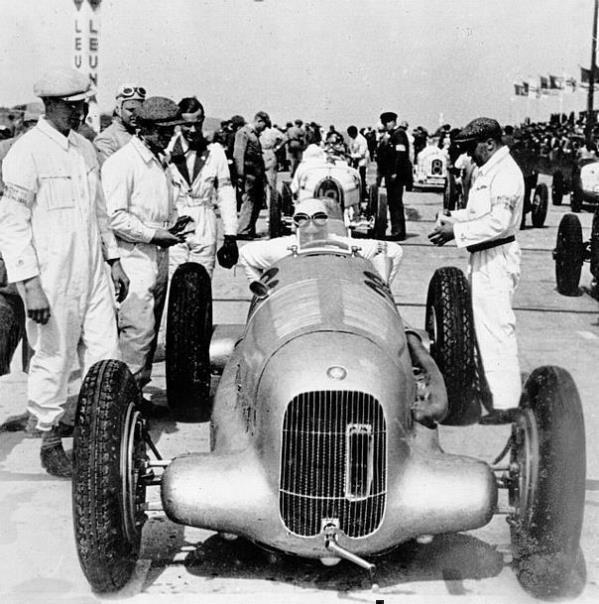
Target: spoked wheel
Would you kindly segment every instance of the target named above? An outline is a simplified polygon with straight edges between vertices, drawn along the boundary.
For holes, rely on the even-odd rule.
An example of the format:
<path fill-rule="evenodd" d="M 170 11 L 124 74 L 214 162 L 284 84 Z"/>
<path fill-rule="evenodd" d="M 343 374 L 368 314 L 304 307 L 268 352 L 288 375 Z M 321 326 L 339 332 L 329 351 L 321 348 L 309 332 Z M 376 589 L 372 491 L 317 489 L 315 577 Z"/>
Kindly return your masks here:
<path fill-rule="evenodd" d="M 510 523 L 514 565 L 519 581 L 525 589 L 538 598 L 576 597 L 583 590 L 586 579 L 585 561 L 579 544 L 584 509 L 586 461 L 584 422 L 580 398 L 571 376 L 563 369 L 556 367 L 541 367 L 532 373 L 525 386 L 520 405 L 520 414 L 512 427 L 508 489 L 509 501 L 514 513 L 507 519 Z"/>
<path fill-rule="evenodd" d="M 0 376 L 10 373 L 10 366 L 13 355 L 20 341 L 24 334 L 25 316 L 23 303 L 19 295 L 6 295 L 0 292 Z"/>
<path fill-rule="evenodd" d="M 477 422 L 481 414 L 481 404 L 489 406 L 489 395 L 480 359 L 473 320 L 469 285 L 462 271 L 455 267 L 445 267 L 436 270 L 430 282 L 427 297 L 425 327 L 432 342 L 431 354 L 444 377 L 448 398 L 448 415 L 442 423 L 450 425 L 465 425 Z"/>
<path fill-rule="evenodd" d="M 531 215 L 532 223 L 534 227 L 539 228 L 543 227 L 547 215 L 548 207 L 548 191 L 547 187 L 544 183 L 540 183 L 535 189 L 533 197 Z"/>
<path fill-rule="evenodd" d="M 552 205 L 561 205 L 563 197 L 564 191 L 564 180 L 562 172 L 558 170 L 553 174 L 552 185 Z"/>
<path fill-rule="evenodd" d="M 115 360 L 100 361 L 91 367 L 83 382 L 79 397 L 74 436 L 74 467 L 72 493 L 75 535 L 80 564 L 94 591 L 101 592 L 115 591 L 123 587 L 132 576 L 139 555 L 142 529 L 146 519 L 144 505 L 146 498 L 146 465 L 147 459 L 144 436 L 144 422 L 137 407 L 140 395 L 136 382 L 125 364 Z"/>
<path fill-rule="evenodd" d="M 166 353 L 166 380 L 168 405 L 179 420 L 208 420 L 210 413 L 210 390 L 211 382 L 209 349 L 212 332 L 212 299 L 210 278 L 205 268 L 197 263 L 188 262 L 179 266 L 172 277 L 167 316 Z"/>
<path fill-rule="evenodd" d="M 282 197 L 281 193 L 277 192 L 271 197 L 269 211 L 269 237 L 272 239 L 281 236 L 282 232 L 282 226 L 281 222 L 282 218 L 282 214 L 281 210 L 282 204 Z"/>
<path fill-rule="evenodd" d="M 579 284 L 584 256 L 584 250 L 580 220 L 573 214 L 565 214 L 560 222 L 557 235 L 556 246 L 552 253 L 555 261 L 555 269 L 557 289 L 560 294 L 568 296 L 575 296 L 579 294 Z"/>

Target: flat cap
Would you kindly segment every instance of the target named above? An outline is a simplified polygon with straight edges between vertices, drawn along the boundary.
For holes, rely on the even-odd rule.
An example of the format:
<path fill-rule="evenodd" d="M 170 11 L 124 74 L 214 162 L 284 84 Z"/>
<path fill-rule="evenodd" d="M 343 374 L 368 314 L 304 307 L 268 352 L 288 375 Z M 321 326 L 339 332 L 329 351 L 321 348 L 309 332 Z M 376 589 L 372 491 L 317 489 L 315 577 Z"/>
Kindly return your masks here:
<path fill-rule="evenodd" d="M 75 69 L 66 67 L 57 67 L 49 70 L 34 84 L 33 91 L 35 95 L 44 98 L 46 97 L 59 98 L 70 101 L 84 100 L 90 97 L 93 93 L 90 79 Z"/>
<path fill-rule="evenodd" d="M 246 122 L 244 117 L 240 115 L 233 115 L 230 120 L 230 122 L 233 126 L 237 126 L 239 127 L 245 125 Z"/>
<path fill-rule="evenodd" d="M 468 123 L 456 136 L 455 141 L 459 143 L 474 142 L 481 142 L 491 138 L 498 140 L 501 140 L 503 132 L 501 127 L 495 119 L 483 117 L 479 117 Z"/>
<path fill-rule="evenodd" d="M 386 123 L 390 121 L 397 120 L 398 115 L 394 112 L 382 112 L 380 116 L 381 123 L 385 124 Z"/>
<path fill-rule="evenodd" d="M 137 112 L 137 119 L 141 121 L 158 125 L 178 125 L 184 123 L 178 105 L 172 100 L 168 98 L 155 96 L 147 98 Z"/>

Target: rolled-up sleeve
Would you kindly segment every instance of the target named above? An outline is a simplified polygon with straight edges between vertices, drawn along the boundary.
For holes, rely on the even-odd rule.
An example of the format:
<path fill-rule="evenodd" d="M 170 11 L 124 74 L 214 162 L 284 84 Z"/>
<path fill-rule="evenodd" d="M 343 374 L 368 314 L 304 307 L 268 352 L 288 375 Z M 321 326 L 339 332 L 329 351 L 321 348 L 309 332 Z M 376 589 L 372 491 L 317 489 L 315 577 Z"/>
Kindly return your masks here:
<path fill-rule="evenodd" d="M 241 247 L 239 254 L 239 263 L 244 269 L 247 279 L 251 282 L 259 279 L 263 271 L 269 268 L 273 263 L 290 254 L 289 248 L 297 239 L 293 236 L 288 236 L 265 241 L 250 242 Z"/>
<path fill-rule="evenodd" d="M 155 228 L 148 227 L 137 217 L 129 211 L 130 196 L 133 190 L 133 176 L 126 163 L 121 161 L 121 157 L 117 154 L 108 158 L 102 167 L 102 184 L 106 202 L 106 207 L 111 227 L 116 235 L 126 241 L 134 243 L 139 242 L 150 243 L 156 232 Z"/>
<path fill-rule="evenodd" d="M 0 202 L 0 251 L 3 256 L 6 267 L 9 282 L 16 282 L 31 278 L 39 274 L 39 264 L 37 254 L 33 242 L 31 223 L 31 209 L 36 200 L 36 195 L 39 188 L 36 167 L 33 156 L 21 145 L 16 144 L 11 149 L 4 160 L 2 167 L 2 176 L 5 186 Z"/>

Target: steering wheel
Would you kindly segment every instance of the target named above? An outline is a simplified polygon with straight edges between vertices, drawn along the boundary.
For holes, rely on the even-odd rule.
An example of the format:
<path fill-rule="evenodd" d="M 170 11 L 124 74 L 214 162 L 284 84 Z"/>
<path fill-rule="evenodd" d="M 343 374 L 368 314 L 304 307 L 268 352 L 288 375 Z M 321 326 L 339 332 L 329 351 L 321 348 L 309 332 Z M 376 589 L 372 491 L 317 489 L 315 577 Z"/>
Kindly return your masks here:
<path fill-rule="evenodd" d="M 327 247 L 335 247 L 345 251 L 350 251 L 349 246 L 344 242 L 331 239 L 323 239 L 319 240 L 314 240 L 307 243 L 301 245 L 300 251 L 303 250 L 316 248 Z"/>

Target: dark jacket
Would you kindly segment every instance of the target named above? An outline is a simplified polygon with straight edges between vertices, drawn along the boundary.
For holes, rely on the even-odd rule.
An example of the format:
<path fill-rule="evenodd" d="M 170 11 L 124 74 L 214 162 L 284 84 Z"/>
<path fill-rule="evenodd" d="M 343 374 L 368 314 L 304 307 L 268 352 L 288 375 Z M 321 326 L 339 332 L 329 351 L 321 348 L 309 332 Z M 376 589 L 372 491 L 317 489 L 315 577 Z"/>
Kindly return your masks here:
<path fill-rule="evenodd" d="M 261 145 L 257 134 L 250 124 L 247 124 L 238 130 L 235 136 L 234 151 L 234 161 L 237 172 L 240 177 L 244 177 L 249 175 L 261 178 L 263 178 L 265 173 L 265 169 Z"/>

